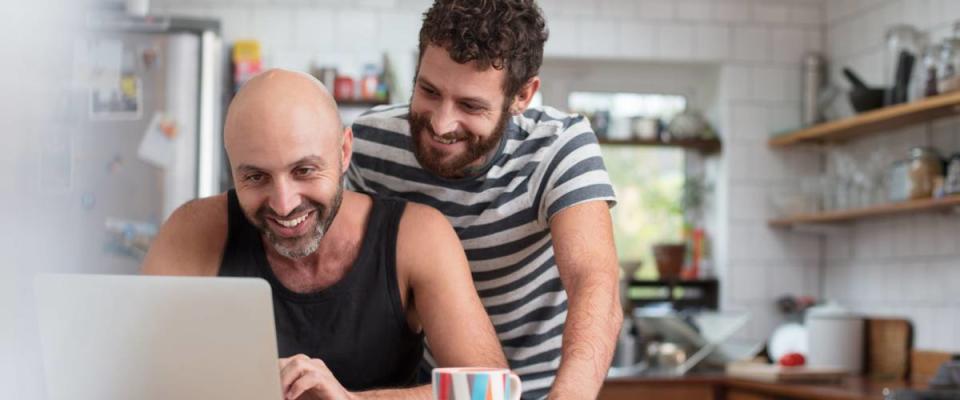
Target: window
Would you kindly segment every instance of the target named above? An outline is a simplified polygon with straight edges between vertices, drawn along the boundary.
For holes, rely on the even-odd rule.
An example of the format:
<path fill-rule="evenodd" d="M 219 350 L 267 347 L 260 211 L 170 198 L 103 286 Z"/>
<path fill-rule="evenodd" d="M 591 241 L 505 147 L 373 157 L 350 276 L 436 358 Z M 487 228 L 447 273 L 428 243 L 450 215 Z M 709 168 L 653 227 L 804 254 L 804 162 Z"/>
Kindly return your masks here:
<path fill-rule="evenodd" d="M 642 279 L 654 279 L 658 276 L 651 248 L 656 243 L 681 241 L 684 222 L 681 202 L 685 177 L 684 151 L 678 148 L 601 145 L 601 149 L 606 166 L 618 198 L 618 204 L 612 211 L 615 239 L 619 258 L 623 262 L 639 261 L 643 264 L 636 277 Z M 652 94 L 586 92 L 572 92 L 568 98 L 569 110 L 591 117 L 604 114 L 609 125 L 605 128 L 607 137 L 626 138 L 633 137 L 632 121 L 637 118 L 653 118 L 666 122 L 686 107 L 686 100 L 683 96 Z"/>

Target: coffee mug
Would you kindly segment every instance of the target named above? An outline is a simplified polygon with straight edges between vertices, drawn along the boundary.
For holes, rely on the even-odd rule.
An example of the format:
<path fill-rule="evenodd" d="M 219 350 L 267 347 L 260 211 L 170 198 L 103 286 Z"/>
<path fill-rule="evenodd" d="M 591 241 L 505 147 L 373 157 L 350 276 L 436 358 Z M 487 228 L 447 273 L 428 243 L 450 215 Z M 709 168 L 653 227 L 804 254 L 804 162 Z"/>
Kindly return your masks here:
<path fill-rule="evenodd" d="M 521 382 L 518 376 L 507 369 L 489 368 L 434 368 L 432 374 L 433 400 L 519 400 L 522 392 Z"/>

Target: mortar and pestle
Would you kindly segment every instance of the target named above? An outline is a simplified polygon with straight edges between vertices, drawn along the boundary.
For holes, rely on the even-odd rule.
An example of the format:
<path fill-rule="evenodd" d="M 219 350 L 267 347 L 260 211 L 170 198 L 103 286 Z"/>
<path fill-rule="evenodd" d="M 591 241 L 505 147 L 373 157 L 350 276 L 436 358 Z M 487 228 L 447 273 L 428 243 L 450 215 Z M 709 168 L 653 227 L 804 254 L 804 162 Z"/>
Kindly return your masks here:
<path fill-rule="evenodd" d="M 869 88 L 853 71 L 844 66 L 843 71 L 844 76 L 851 82 L 852 87 L 848 95 L 852 106 L 856 112 L 860 113 L 883 107 L 887 89 L 883 88 Z"/>

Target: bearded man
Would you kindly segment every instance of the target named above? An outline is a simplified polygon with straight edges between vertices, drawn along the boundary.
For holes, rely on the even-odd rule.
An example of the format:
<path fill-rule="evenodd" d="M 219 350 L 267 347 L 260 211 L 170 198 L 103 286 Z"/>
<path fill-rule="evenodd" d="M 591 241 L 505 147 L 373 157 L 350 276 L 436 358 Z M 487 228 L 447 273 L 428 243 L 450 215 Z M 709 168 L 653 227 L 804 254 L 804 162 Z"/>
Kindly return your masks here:
<path fill-rule="evenodd" d="M 226 119 L 224 140 L 236 189 L 208 198 L 194 200 L 180 207 L 163 225 L 144 262 L 145 274 L 255 277 L 267 280 L 272 288 L 284 396 L 288 399 L 342 399 L 374 397 L 430 398 L 430 386 L 412 387 L 423 353 L 424 336 L 429 340 L 440 365 L 502 367 L 507 365 L 491 324 L 476 294 L 462 247 L 450 225 L 438 211 L 401 200 L 344 191 L 342 179 L 351 159 L 353 138 L 350 130 L 342 127 L 334 101 L 322 85 L 309 75 L 272 69 L 248 81 L 232 101 Z"/>
<path fill-rule="evenodd" d="M 540 85 L 539 72 L 547 33 L 541 11 L 533 0 L 437 0 L 425 14 L 419 38 L 419 58 L 410 104 L 375 108 L 354 122 L 355 152 L 348 178 L 352 187 L 364 192 L 400 197 L 436 208 L 452 223 L 466 251 L 475 283 L 512 368 L 523 380 L 524 398 L 595 399 L 606 375 L 622 321 L 618 290 L 618 266 L 609 211 L 615 200 L 596 137 L 585 118 L 548 108 L 528 108 Z"/>

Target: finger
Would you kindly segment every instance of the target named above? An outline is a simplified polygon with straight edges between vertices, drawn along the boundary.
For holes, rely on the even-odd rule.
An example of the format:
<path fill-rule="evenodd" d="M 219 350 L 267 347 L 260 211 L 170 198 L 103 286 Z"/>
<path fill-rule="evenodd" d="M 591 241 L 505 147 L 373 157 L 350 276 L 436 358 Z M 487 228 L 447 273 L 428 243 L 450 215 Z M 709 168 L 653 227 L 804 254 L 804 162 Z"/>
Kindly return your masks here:
<path fill-rule="evenodd" d="M 297 399 L 307 391 L 319 385 L 320 381 L 316 374 L 309 373 L 302 376 L 291 385 L 290 389 L 286 391 L 286 398 L 291 400 Z"/>
<path fill-rule="evenodd" d="M 281 377 L 281 382 L 285 392 L 287 391 L 290 385 L 299 378 L 305 374 L 308 373 L 311 367 L 309 362 L 305 362 L 299 359 L 291 360 L 284 368 L 282 368 L 280 373 Z"/>
<path fill-rule="evenodd" d="M 307 356 L 302 354 L 298 354 L 293 356 L 285 358 L 280 358 L 279 361 L 279 368 L 282 369 L 288 365 L 291 362 L 298 359 L 308 360 L 311 359 Z"/>
<path fill-rule="evenodd" d="M 303 354 L 297 354 L 295 355 L 290 357 L 284 358 L 280 358 L 281 366 L 281 368 L 285 366 L 290 362 L 300 359 L 300 360 L 309 361 L 310 359 L 311 358 Z"/>

